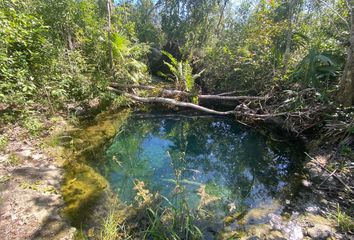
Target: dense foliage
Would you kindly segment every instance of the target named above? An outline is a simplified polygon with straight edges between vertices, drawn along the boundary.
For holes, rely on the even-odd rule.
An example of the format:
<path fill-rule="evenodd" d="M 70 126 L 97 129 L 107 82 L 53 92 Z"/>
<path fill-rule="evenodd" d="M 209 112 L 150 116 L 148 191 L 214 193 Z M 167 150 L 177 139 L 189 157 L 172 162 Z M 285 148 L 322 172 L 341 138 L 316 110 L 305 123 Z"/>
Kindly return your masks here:
<path fill-rule="evenodd" d="M 239 1 L 193 0 L 147 0 L 114 2 L 102 0 L 62 0 L 58 1 L 30 0 L 21 1 L 11 0 L 2 0 L 0 7 L 0 92 L 1 109 L 21 111 L 39 103 L 53 108 L 62 107 L 65 103 L 107 97 L 106 86 L 112 81 L 124 83 L 139 83 L 149 81 L 147 58 L 151 49 L 162 49 L 168 45 L 175 45 L 175 48 L 167 48 L 172 57 L 178 57 L 183 67 L 179 72 L 188 71 L 190 76 L 205 69 L 204 73 L 197 82 L 208 92 L 215 92 L 236 90 L 263 91 L 275 84 L 291 84 L 296 82 L 304 87 L 314 87 L 325 92 L 333 92 L 337 87 L 345 65 L 346 48 L 351 33 L 350 12 L 346 1 L 338 0 L 333 2 L 292 0 L 270 1 L 243 0 Z M 170 70 L 173 64 L 172 58 L 167 58 L 169 66 Z M 186 88 L 191 88 L 192 78 Z"/>
<path fill-rule="evenodd" d="M 52 108 L 62 107 L 65 103 L 92 99 L 96 97 L 105 97 L 107 83 L 113 79 L 137 82 L 147 78 L 147 67 L 143 60 L 148 48 L 146 44 L 138 44 L 134 27 L 134 23 L 129 20 L 124 7 L 113 8 L 111 29 L 107 29 L 107 10 L 105 1 L 91 1 L 87 0 L 79 1 L 66 0 L 62 1 L 49 1 L 33 0 L 23 1 L 7 0 L 0 3 L 0 23 L 2 27 L 0 31 L 0 100 L 2 109 L 21 112 L 38 103 L 44 106 L 52 105 Z M 112 66 L 109 66 L 109 51 L 113 52 Z M 107 32 L 111 32 L 110 38 L 107 38 Z"/>
<path fill-rule="evenodd" d="M 146 103 L 165 103 L 184 107 L 188 104 L 199 110 L 203 95 L 205 100 L 216 96 L 218 100 L 231 100 L 232 114 L 243 111 L 245 118 L 262 119 L 278 117 L 286 129 L 299 135 L 306 131 L 319 133 L 325 136 L 319 141 L 338 143 L 343 156 L 353 160 L 352 141 L 347 139 L 354 134 L 353 108 L 354 98 L 354 0 L 102 0 L 0 0 L 0 123 L 18 121 L 35 136 L 45 124 L 41 121 L 44 114 L 52 117 L 57 111 L 78 113 L 82 107 L 109 103 L 113 106 L 130 105 L 127 96 Z M 200 239 L 199 229 L 193 225 L 193 217 L 188 206 L 182 204 L 171 213 L 178 228 L 173 239 Z M 149 208 L 147 214 L 149 222 L 145 235 L 161 234 L 160 218 L 166 213 L 164 208 L 153 209 Z M 117 224 L 112 216 L 105 224 L 110 226 L 113 234 L 117 234 Z M 8 139 L 0 135 L 0 151 L 7 143 Z M 138 181 L 135 189 L 146 195 L 146 191 Z M 147 90 L 152 90 L 154 96 L 147 96 Z M 228 96 L 239 92 L 244 96 Z M 124 90 L 114 89 L 113 85 L 119 86 Z M 117 97 L 109 89 L 122 95 Z"/>

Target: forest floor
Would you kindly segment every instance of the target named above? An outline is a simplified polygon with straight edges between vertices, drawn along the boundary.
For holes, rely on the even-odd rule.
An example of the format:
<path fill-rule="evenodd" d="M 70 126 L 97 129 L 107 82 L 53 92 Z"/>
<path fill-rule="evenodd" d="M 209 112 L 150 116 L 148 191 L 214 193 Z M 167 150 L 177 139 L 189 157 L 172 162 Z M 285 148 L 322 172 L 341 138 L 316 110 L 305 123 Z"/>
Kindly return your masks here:
<path fill-rule="evenodd" d="M 1 130 L 2 139 L 6 139 L 6 144 L 3 144 L 0 156 L 0 239 L 6 240 L 27 239 L 73 239 L 76 230 L 70 226 L 66 220 L 61 216 L 60 211 L 64 203 L 60 191 L 60 186 L 63 176 L 63 171 L 56 160 L 46 151 L 45 140 L 52 129 L 42 130 L 39 136 L 33 136 L 25 129 L 16 124 L 4 126 Z M 53 124 L 47 121 L 46 126 Z"/>

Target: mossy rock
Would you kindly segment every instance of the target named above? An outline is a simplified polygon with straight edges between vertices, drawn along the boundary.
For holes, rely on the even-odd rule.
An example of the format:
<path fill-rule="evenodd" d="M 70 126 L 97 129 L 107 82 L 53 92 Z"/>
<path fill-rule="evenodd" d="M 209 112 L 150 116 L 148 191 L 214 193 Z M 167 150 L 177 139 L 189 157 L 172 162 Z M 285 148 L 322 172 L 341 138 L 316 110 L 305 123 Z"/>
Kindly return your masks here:
<path fill-rule="evenodd" d="M 87 165 L 83 164 L 70 164 L 65 167 L 66 169 L 65 180 L 62 186 L 61 191 L 66 204 L 62 212 L 71 220 L 73 225 L 79 225 L 85 218 L 89 212 L 88 210 L 95 204 L 106 188 L 108 184 L 105 178 L 104 178 L 92 168 Z"/>

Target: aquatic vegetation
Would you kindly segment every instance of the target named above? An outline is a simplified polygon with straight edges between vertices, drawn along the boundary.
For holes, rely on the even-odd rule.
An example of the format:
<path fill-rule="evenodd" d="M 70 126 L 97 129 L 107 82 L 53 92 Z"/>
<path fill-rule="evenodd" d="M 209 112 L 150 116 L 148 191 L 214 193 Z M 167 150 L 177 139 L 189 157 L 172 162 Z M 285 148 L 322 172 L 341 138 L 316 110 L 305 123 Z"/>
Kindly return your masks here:
<path fill-rule="evenodd" d="M 92 228 L 83 230 L 82 236 L 92 236 L 102 239 L 156 238 L 161 239 L 201 239 L 209 225 L 225 224 L 225 226 L 232 226 L 236 223 L 241 225 L 248 209 L 247 200 L 257 205 L 269 197 L 275 197 L 287 186 L 293 184 L 287 180 L 289 175 L 296 171 L 296 167 L 290 164 L 289 158 L 294 157 L 287 145 L 281 146 L 264 140 L 255 133 L 246 131 L 232 121 L 224 118 L 178 118 L 150 117 L 138 118 L 138 114 L 130 115 L 129 111 L 124 111 L 118 114 L 102 114 L 82 128 L 71 128 L 56 136 L 54 145 L 62 150 L 61 157 L 64 161 L 65 175 L 61 190 L 66 204 L 63 212 L 75 226 L 80 226 L 90 217 L 87 213 L 105 201 L 105 196 L 110 195 L 117 199 L 109 211 L 105 210 L 100 213 L 104 219 L 97 231 Z"/>
<path fill-rule="evenodd" d="M 96 202 L 103 192 L 107 186 L 106 180 L 98 173 L 94 169 L 87 165 L 84 164 L 74 163 L 65 166 L 66 172 L 64 182 L 61 188 L 61 192 L 63 196 L 66 203 L 65 207 L 63 211 L 71 220 L 75 224 L 79 224 L 83 220 L 85 215 L 88 214 L 88 209 Z"/>
<path fill-rule="evenodd" d="M 288 180 L 296 171 L 302 155 L 297 155 L 295 149 L 290 148 L 288 144 L 280 142 L 276 143 L 254 132 L 242 128 L 231 120 L 224 118 L 183 118 L 175 114 L 175 118 L 145 114 L 142 119 L 139 114 L 132 114 L 128 122 L 106 146 L 104 156 L 105 161 L 98 162 L 97 167 L 101 173 L 108 181 L 112 190 L 123 203 L 136 209 L 124 221 L 129 229 L 130 222 L 139 223 L 140 228 L 127 230 L 135 233 L 144 232 L 146 238 L 159 236 L 159 239 L 200 239 L 209 225 L 225 224 L 225 226 L 249 224 L 244 219 L 250 209 L 261 206 L 266 202 L 269 207 L 274 200 L 285 194 L 291 194 L 288 190 L 297 185 L 295 180 Z M 270 212 L 276 211 L 282 206 L 274 204 Z M 263 217 L 260 221 L 266 221 Z"/>
<path fill-rule="evenodd" d="M 118 226 L 119 224 L 113 212 L 110 212 L 104 221 L 101 227 L 102 227 L 102 229 L 100 233 L 100 240 L 114 240 L 119 239 L 118 236 L 119 236 L 118 231 Z"/>
<path fill-rule="evenodd" d="M 136 196 L 135 196 L 134 200 L 138 203 L 139 207 L 146 205 L 151 204 L 154 198 L 153 194 L 150 193 L 148 189 L 145 188 L 145 185 L 143 181 L 135 180 L 135 187 L 133 188 L 136 192 Z"/>
<path fill-rule="evenodd" d="M 145 230 L 145 234 L 144 238 L 149 238 L 151 237 L 159 239 L 177 239 L 175 240 L 184 239 L 192 239 L 190 240 L 202 239 L 203 233 L 196 224 L 198 216 L 197 212 L 190 208 L 185 193 L 186 195 L 185 189 L 181 186 L 179 181 L 177 179 L 175 187 L 176 191 L 171 200 L 163 196 L 162 197 L 163 201 L 159 205 L 148 208 L 147 211 L 149 222 L 147 229 Z M 167 203 L 167 206 L 163 204 L 163 203 Z"/>
<path fill-rule="evenodd" d="M 102 147 L 118 130 L 124 124 L 130 110 L 122 111 L 118 114 L 112 114 L 104 113 L 97 116 L 94 123 L 82 129 L 71 129 L 61 134 L 66 137 L 62 138 L 55 136 L 55 139 L 61 139 L 61 143 L 64 147 L 60 153 L 60 157 L 65 159 L 64 166 L 65 171 L 64 180 L 60 190 L 66 204 L 62 212 L 69 217 L 73 225 L 79 226 L 84 220 L 87 213 L 87 209 L 95 205 L 107 188 L 108 182 L 91 165 L 93 160 L 99 161 L 99 152 L 102 151 Z"/>

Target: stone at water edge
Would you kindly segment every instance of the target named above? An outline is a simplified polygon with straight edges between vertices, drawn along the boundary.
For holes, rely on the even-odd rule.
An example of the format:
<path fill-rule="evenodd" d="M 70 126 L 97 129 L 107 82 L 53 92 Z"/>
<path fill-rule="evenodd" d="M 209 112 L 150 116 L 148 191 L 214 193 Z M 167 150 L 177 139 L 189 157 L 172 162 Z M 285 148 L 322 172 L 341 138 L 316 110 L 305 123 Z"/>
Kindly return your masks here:
<path fill-rule="evenodd" d="M 314 227 L 310 228 L 307 229 L 307 235 L 311 237 L 313 239 L 325 239 L 331 236 L 335 232 L 333 232 L 334 230 L 329 226 L 321 224 L 315 224 Z"/>
<path fill-rule="evenodd" d="M 270 218 L 270 225 L 271 225 L 273 229 L 280 231 L 286 236 L 286 239 L 293 240 L 301 240 L 305 237 L 303 235 L 302 228 L 301 227 L 297 225 L 295 221 L 291 221 L 287 222 L 287 223 L 283 221 L 280 215 L 277 215 L 272 213 L 268 215 Z"/>

